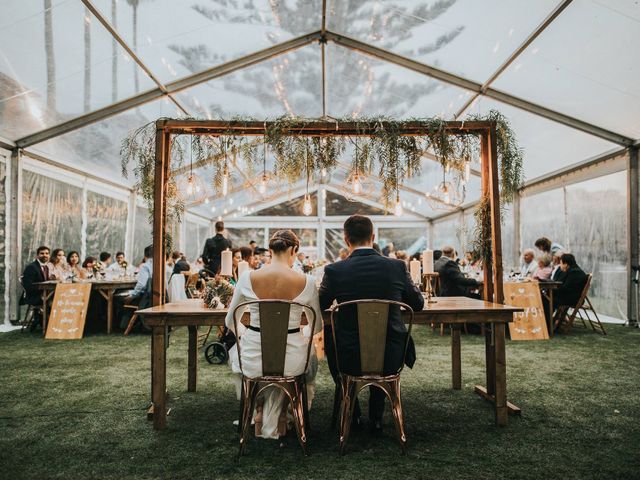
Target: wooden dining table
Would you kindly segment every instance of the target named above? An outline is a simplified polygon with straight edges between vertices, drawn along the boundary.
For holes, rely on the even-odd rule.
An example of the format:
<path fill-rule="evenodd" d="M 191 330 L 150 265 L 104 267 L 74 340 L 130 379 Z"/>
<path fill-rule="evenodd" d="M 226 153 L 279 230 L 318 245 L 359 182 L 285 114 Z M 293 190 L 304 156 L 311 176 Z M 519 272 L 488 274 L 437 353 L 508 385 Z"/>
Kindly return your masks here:
<path fill-rule="evenodd" d="M 513 313 L 523 311 L 523 309 L 464 297 L 437 297 L 434 304 L 425 302 L 424 310 L 414 312 L 414 324 L 450 324 L 451 333 L 452 389 L 461 390 L 461 346 L 460 329 L 466 323 L 480 323 L 485 325 L 485 346 L 486 386 L 477 385 L 473 390 L 494 405 L 495 423 L 500 427 L 508 424 L 508 413 L 520 414 L 520 409 L 507 401 L 505 330 L 506 325 L 513 320 Z M 168 332 L 169 327 L 188 327 L 188 361 L 187 390 L 195 393 L 197 384 L 198 353 L 197 330 L 199 326 L 223 326 L 227 311 L 223 309 L 214 310 L 206 308 L 198 298 L 180 302 L 170 303 L 141 310 L 137 312 L 144 320 L 145 324 L 152 329 L 151 346 L 151 390 L 152 404 L 151 411 L 154 429 L 160 430 L 166 427 L 167 398 L 166 385 L 166 352 Z M 329 311 L 323 313 L 325 324 L 329 323 Z M 408 312 L 403 312 L 403 318 L 408 320 L 409 316 Z"/>
<path fill-rule="evenodd" d="M 546 319 L 548 323 L 548 333 L 550 338 L 553 337 L 554 327 L 554 323 L 553 319 L 554 313 L 554 297 L 553 299 L 554 291 L 557 290 L 562 284 L 562 282 L 554 281 L 540 281 L 535 283 L 537 283 L 540 289 L 541 295 L 545 297 L 548 301 L 550 306 L 550 313 L 549 318 Z"/>
<path fill-rule="evenodd" d="M 107 333 L 111 333 L 113 320 L 113 301 L 114 293 L 118 290 L 125 290 L 132 289 L 138 282 L 134 279 L 119 279 L 115 280 L 96 280 L 90 281 L 93 290 L 97 291 L 107 302 Z M 47 304 L 50 298 L 54 295 L 56 286 L 62 282 L 54 280 L 35 283 L 42 293 L 43 307 L 43 335 L 46 335 Z"/>

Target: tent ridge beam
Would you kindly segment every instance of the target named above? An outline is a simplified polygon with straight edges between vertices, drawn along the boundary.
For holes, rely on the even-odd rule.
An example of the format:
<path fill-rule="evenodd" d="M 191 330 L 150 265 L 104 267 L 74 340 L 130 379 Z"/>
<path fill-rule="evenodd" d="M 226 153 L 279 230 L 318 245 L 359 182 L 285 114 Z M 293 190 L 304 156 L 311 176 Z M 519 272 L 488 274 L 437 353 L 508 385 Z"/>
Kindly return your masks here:
<path fill-rule="evenodd" d="M 184 89 L 194 86 L 220 76 L 229 74 L 240 69 L 283 54 L 311 43 L 320 38 L 320 31 L 304 35 L 211 68 L 205 71 L 188 76 L 165 85 L 165 91 L 158 87 L 105 107 L 48 128 L 22 138 L 15 142 L 18 147 L 25 148 L 83 127 L 150 102 L 165 96 L 172 98 L 172 94 Z"/>
<path fill-rule="evenodd" d="M 480 92 L 472 96 L 458 111 L 453 118 L 458 119 L 474 102 L 478 97 L 486 91 L 497 78 L 507 69 L 552 22 L 571 4 L 573 0 L 562 0 L 553 10 L 509 57 L 498 68 L 481 87 Z"/>
<path fill-rule="evenodd" d="M 411 59 L 378 47 L 373 46 L 349 37 L 329 31 L 326 31 L 327 39 L 346 48 L 368 55 L 431 77 L 444 82 L 500 101 L 508 105 L 519 108 L 539 116 L 573 128 L 623 146 L 629 146 L 633 144 L 634 140 L 625 136 L 567 115 L 560 113 L 539 105 L 489 87 L 483 93 L 482 84 Z"/>

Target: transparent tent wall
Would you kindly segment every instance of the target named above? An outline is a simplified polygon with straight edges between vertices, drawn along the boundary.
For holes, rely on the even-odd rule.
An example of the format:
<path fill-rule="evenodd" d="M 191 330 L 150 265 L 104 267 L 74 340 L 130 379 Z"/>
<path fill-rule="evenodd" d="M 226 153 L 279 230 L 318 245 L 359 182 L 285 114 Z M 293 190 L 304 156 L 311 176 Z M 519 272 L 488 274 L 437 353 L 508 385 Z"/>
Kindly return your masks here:
<path fill-rule="evenodd" d="M 208 226 L 189 221 L 186 221 L 185 228 L 186 229 L 185 253 L 188 262 L 192 263 L 198 259 L 203 251 L 204 245 L 209 233 L 209 228 Z"/>
<path fill-rule="evenodd" d="M 112 254 L 115 261 L 115 253 L 119 251 L 124 251 L 125 247 L 126 227 L 128 206 L 126 202 L 118 200 L 90 191 L 87 194 L 87 224 L 86 247 L 87 255 L 98 256 L 100 252 L 106 251 Z"/>
<path fill-rule="evenodd" d="M 574 254 L 578 263 L 587 273 L 593 272 L 593 281 L 589 296 L 598 312 L 618 318 L 625 318 L 627 305 L 627 225 L 626 220 L 627 196 L 627 171 L 616 173 L 533 195 L 521 197 L 521 248 L 532 248 L 536 239 L 543 235 L 562 245 L 565 250 Z"/>
<path fill-rule="evenodd" d="M 129 261 L 136 266 L 142 261 L 144 253 L 144 248 L 152 244 L 152 223 L 150 218 L 149 220 L 149 212 L 147 208 L 138 206 L 136 208 L 133 247 Z"/>
<path fill-rule="evenodd" d="M 7 298 L 5 297 L 6 287 L 6 281 L 5 277 L 6 273 L 7 245 L 7 186 L 7 171 L 5 162 L 0 159 L 0 297 L 3 301 L 0 301 L 0 324 L 4 322 L 6 311 Z"/>
<path fill-rule="evenodd" d="M 228 228 L 226 229 L 229 240 L 231 241 L 234 248 L 238 248 L 242 246 L 248 246 L 250 241 L 255 241 L 261 248 L 265 243 L 265 228 Z"/>
<path fill-rule="evenodd" d="M 21 253 L 22 263 L 20 271 L 29 263 L 35 259 L 35 253 L 38 246 L 45 245 L 52 249 L 57 248 L 62 248 L 67 252 L 72 250 L 81 251 L 82 237 L 82 189 L 78 187 L 23 169 L 22 176 L 22 249 Z"/>

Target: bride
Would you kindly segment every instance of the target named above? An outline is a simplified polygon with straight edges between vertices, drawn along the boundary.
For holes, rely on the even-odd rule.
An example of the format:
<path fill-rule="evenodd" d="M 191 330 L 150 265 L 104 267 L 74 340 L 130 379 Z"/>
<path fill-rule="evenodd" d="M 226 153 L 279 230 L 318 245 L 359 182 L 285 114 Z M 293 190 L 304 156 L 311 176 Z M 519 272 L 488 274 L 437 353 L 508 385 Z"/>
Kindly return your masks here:
<path fill-rule="evenodd" d="M 315 331 L 311 334 L 309 326 L 288 335 L 284 371 L 285 376 L 293 376 L 303 373 L 307 352 L 307 346 L 311 336 L 322 329 L 322 316 L 319 304 L 317 288 L 312 277 L 298 273 L 291 269 L 299 247 L 299 240 L 291 230 L 279 230 L 273 234 L 269 242 L 269 248 L 272 258 L 271 264 L 255 271 L 246 271 L 239 278 L 225 322 L 227 327 L 234 330 L 233 311 L 242 302 L 261 299 L 272 299 L 289 300 L 308 305 L 315 311 L 316 317 Z M 235 379 L 238 398 L 240 398 L 241 378 L 242 373 L 249 378 L 262 376 L 261 342 L 258 328 L 268 328 L 268 325 L 261 325 L 258 304 L 249 305 L 251 330 L 239 325 L 240 348 L 243 368 L 241 372 L 235 345 L 229 352 L 232 371 L 237 374 Z M 263 391 L 262 422 L 261 431 L 257 427 L 256 436 L 276 439 L 285 433 L 277 427 L 284 407 L 285 395 L 278 388 L 273 387 Z M 317 365 L 315 350 L 312 346 L 309 367 L 306 373 L 308 398 L 309 404 L 313 398 Z M 290 309 L 289 330 L 300 329 L 302 307 L 293 304 Z M 259 411 L 255 419 L 258 425 L 260 416 Z M 241 319 L 241 311 L 236 316 Z M 308 313 L 307 318 L 313 318 Z"/>

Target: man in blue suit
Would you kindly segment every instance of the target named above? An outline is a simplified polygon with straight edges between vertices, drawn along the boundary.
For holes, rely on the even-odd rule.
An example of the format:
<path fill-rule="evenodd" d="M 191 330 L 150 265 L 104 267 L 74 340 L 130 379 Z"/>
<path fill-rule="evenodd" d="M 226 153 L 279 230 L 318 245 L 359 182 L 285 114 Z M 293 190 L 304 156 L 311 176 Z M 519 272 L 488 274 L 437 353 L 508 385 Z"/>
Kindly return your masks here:
<path fill-rule="evenodd" d="M 378 299 L 399 301 L 408 304 L 413 310 L 423 310 L 424 298 L 412 281 L 406 265 L 403 261 L 384 257 L 373 248 L 374 236 L 373 224 L 369 218 L 359 215 L 353 215 L 344 222 L 344 239 L 349 249 L 350 254 L 345 260 L 326 266 L 322 283 L 319 290 L 320 305 L 323 310 L 329 308 L 335 300 L 338 303 L 361 299 Z M 360 374 L 360 352 L 356 310 L 355 305 L 339 310 L 341 326 L 337 336 L 339 358 L 341 370 L 349 374 Z M 393 306 L 389 309 L 389 320 L 385 350 L 384 373 L 395 373 L 402 364 L 407 331 L 402 319 L 399 307 Z M 369 418 L 375 430 L 380 429 L 384 406 L 385 395 L 379 388 L 370 387 Z M 337 369 L 333 345 L 331 327 L 327 326 L 324 333 L 325 349 L 331 373 L 337 383 Z M 415 359 L 415 348 L 410 348 L 407 357 L 407 366 L 412 366 Z M 361 413 L 357 403 L 353 419 L 358 419 Z"/>

